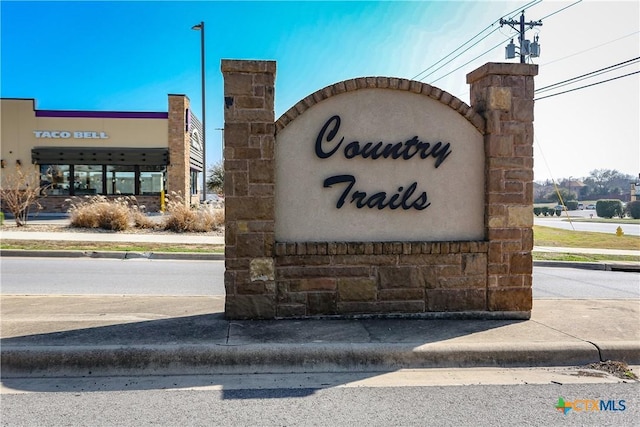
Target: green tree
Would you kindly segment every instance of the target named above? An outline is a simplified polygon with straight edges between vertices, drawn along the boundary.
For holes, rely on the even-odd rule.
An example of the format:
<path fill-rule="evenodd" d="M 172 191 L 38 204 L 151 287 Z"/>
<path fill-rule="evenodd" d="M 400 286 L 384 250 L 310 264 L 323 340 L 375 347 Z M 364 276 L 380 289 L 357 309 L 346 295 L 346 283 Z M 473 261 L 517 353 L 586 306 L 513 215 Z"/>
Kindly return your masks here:
<path fill-rule="evenodd" d="M 219 162 L 209 167 L 207 174 L 207 189 L 214 192 L 219 193 L 224 193 L 224 166 L 222 161 Z"/>
<path fill-rule="evenodd" d="M 593 191 L 592 190 L 587 184 L 586 186 L 582 187 L 579 192 L 580 194 L 581 200 L 588 198 Z"/>
<path fill-rule="evenodd" d="M 629 182 L 633 181 L 634 177 L 622 173 L 614 169 L 595 169 L 590 172 L 590 176 L 585 179 L 584 183 L 591 187 L 593 194 L 600 195 L 619 195 L 621 192 L 621 188 L 628 188 Z"/>
<path fill-rule="evenodd" d="M 561 203 L 560 199 L 561 196 L 562 201 L 566 202 L 572 200 L 576 200 L 577 197 L 575 192 L 570 191 L 564 188 L 558 188 L 558 192 L 554 191 L 548 193 L 545 197 L 547 201 Z M 560 197 L 559 197 L 558 193 L 560 193 Z"/>

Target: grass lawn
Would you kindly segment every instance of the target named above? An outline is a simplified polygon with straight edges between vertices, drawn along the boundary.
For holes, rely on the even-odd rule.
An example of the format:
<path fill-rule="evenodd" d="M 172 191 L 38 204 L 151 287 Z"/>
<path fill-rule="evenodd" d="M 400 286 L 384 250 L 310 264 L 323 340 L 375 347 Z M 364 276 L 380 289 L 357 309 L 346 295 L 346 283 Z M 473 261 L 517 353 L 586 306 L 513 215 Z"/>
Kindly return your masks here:
<path fill-rule="evenodd" d="M 188 244 L 138 243 L 96 242 L 52 241 L 35 241 L 9 240 L 3 239 L 0 245 L 0 249 L 47 250 L 111 251 L 152 252 L 224 253 L 224 245 Z M 540 226 L 534 226 L 534 246 L 582 248 L 640 250 L 640 237 L 626 235 L 619 237 L 612 234 L 589 232 L 580 232 Z M 640 262 L 640 257 L 630 256 L 583 254 L 551 253 L 534 252 L 533 259 L 540 260 L 582 261 L 588 262 L 609 261 L 625 261 Z"/>
<path fill-rule="evenodd" d="M 534 226 L 534 246 L 541 246 L 560 247 L 583 248 L 615 249 L 632 250 L 640 250 L 640 236 L 636 236 L 624 235 L 619 237 L 614 234 L 566 230 L 549 227 L 539 226 Z"/>
<path fill-rule="evenodd" d="M 629 262 L 640 263 L 640 257 L 636 256 L 622 255 L 583 254 L 564 253 L 533 252 L 532 256 L 535 261 L 559 261 L 582 262 Z"/>

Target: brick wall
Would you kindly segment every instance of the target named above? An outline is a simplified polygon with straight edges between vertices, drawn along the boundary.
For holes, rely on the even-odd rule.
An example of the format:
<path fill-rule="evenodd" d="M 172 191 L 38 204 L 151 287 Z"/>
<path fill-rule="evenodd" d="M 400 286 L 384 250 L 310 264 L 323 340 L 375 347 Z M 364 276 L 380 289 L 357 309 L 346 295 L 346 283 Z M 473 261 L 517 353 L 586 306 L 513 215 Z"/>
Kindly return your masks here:
<path fill-rule="evenodd" d="M 70 196 L 48 196 L 40 199 L 39 202 L 43 208 L 41 212 L 54 213 L 67 213 L 71 204 L 70 200 L 74 200 L 74 198 Z M 160 212 L 160 196 L 135 196 L 138 205 L 145 206 L 145 212 L 151 213 Z M 125 196 L 118 196 L 115 195 L 111 196 L 105 196 L 106 198 L 111 200 L 120 197 L 127 197 Z M 81 195 L 75 198 L 79 201 L 85 200 Z M 32 209 L 31 212 L 36 213 L 36 209 Z"/>
<path fill-rule="evenodd" d="M 226 217 L 225 286 L 227 295 L 225 313 L 228 318 L 276 318 L 339 315 L 413 314 L 447 313 L 456 315 L 527 318 L 531 309 L 532 189 L 533 77 L 537 72 L 537 66 L 513 64 L 489 64 L 469 74 L 467 79 L 472 85 L 472 107 L 438 88 L 402 79 L 362 78 L 336 84 L 306 97 L 274 124 L 274 97 L 275 63 L 268 61 L 226 61 L 222 62 L 225 97 L 225 171 Z M 374 242 L 360 243 L 338 242 L 323 243 L 311 242 L 281 243 L 274 240 L 274 209 L 275 179 L 274 148 L 276 131 L 316 103 L 339 93 L 377 85 L 426 94 L 458 111 L 485 134 L 486 169 L 485 240 L 454 242 Z"/>
<path fill-rule="evenodd" d="M 169 196 L 173 191 L 181 195 L 186 204 L 190 203 L 190 162 L 189 158 L 190 148 L 190 136 L 186 129 L 186 111 L 189 107 L 189 99 L 183 95 L 169 95 L 168 126 L 169 164 L 167 168 L 167 187 L 165 190 Z"/>
<path fill-rule="evenodd" d="M 225 314 L 229 318 L 272 318 L 276 316 L 276 291 L 274 257 L 274 197 L 275 183 L 274 150 L 275 139 L 274 104 L 275 61 L 244 61 L 224 60 L 221 65 L 224 78 L 224 111 L 225 225 L 225 278 L 226 300 Z"/>
<path fill-rule="evenodd" d="M 471 107 L 486 118 L 485 140 L 486 170 L 485 216 L 486 236 L 489 243 L 487 281 L 487 309 L 493 311 L 513 310 L 530 312 L 532 304 L 531 288 L 532 284 L 533 213 L 533 143 L 534 77 L 537 73 L 538 65 L 488 63 L 467 75 L 467 83 L 471 84 Z"/>
<path fill-rule="evenodd" d="M 275 250 L 277 285 L 277 317 L 301 316 L 441 312 L 482 311 L 486 309 L 486 284 L 487 242 L 369 242 L 365 243 L 276 243 Z"/>

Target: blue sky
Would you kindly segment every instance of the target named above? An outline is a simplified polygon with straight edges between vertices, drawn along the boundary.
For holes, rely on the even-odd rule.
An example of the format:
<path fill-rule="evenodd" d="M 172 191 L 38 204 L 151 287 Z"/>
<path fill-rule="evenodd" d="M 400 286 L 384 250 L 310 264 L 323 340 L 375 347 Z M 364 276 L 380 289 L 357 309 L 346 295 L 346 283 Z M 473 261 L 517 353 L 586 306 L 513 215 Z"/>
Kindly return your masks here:
<path fill-rule="evenodd" d="M 536 87 L 541 87 L 640 56 L 640 3 L 636 1 L 538 1 L 483 1 L 463 2 L 445 1 L 315 2 L 293 1 L 274 2 L 214 1 L 177 2 L 173 1 L 43 2 L 3 0 L 0 4 L 0 93 L 2 97 L 36 98 L 38 109 L 167 111 L 167 93 L 184 93 L 190 97 L 194 111 L 201 111 L 200 88 L 200 34 L 190 28 L 201 21 L 206 22 L 207 144 L 207 165 L 221 159 L 221 134 L 215 128 L 223 128 L 221 59 L 268 59 L 277 61 L 276 92 L 276 117 L 282 114 L 300 99 L 323 87 L 348 78 L 377 75 L 412 78 L 479 33 L 492 33 L 451 63 L 432 74 L 418 76 L 469 103 L 469 92 L 464 75 L 487 62 L 504 62 L 504 41 L 516 35 L 510 28 L 492 24 L 504 16 L 518 18 L 518 11 L 526 6 L 526 21 L 544 18 L 543 26 L 527 32 L 529 40 L 538 32 L 542 49 Z M 640 170 L 640 75 L 632 76 L 536 102 L 535 114 L 535 179 L 583 177 L 596 168 L 616 169 L 635 176 Z M 639 70 L 638 63 L 564 89 L 568 89 Z"/>

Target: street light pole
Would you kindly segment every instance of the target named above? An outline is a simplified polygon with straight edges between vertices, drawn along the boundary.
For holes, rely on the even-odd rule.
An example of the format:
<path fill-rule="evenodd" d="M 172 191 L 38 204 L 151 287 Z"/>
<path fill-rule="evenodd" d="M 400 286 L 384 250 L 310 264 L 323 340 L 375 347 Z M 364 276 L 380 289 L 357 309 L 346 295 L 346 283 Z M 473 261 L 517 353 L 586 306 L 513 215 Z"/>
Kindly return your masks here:
<path fill-rule="evenodd" d="M 203 155 L 202 164 L 203 169 L 202 190 L 202 201 L 206 203 L 206 195 L 207 191 L 206 182 L 206 119 L 205 96 L 205 24 L 202 20 L 199 24 L 195 25 L 191 28 L 194 30 L 199 30 L 201 33 L 201 74 L 202 108 L 202 157 Z"/>
<path fill-rule="evenodd" d="M 221 144 L 222 154 L 222 158 L 224 161 L 224 128 L 215 128 L 215 130 L 220 130 L 221 132 Z"/>

